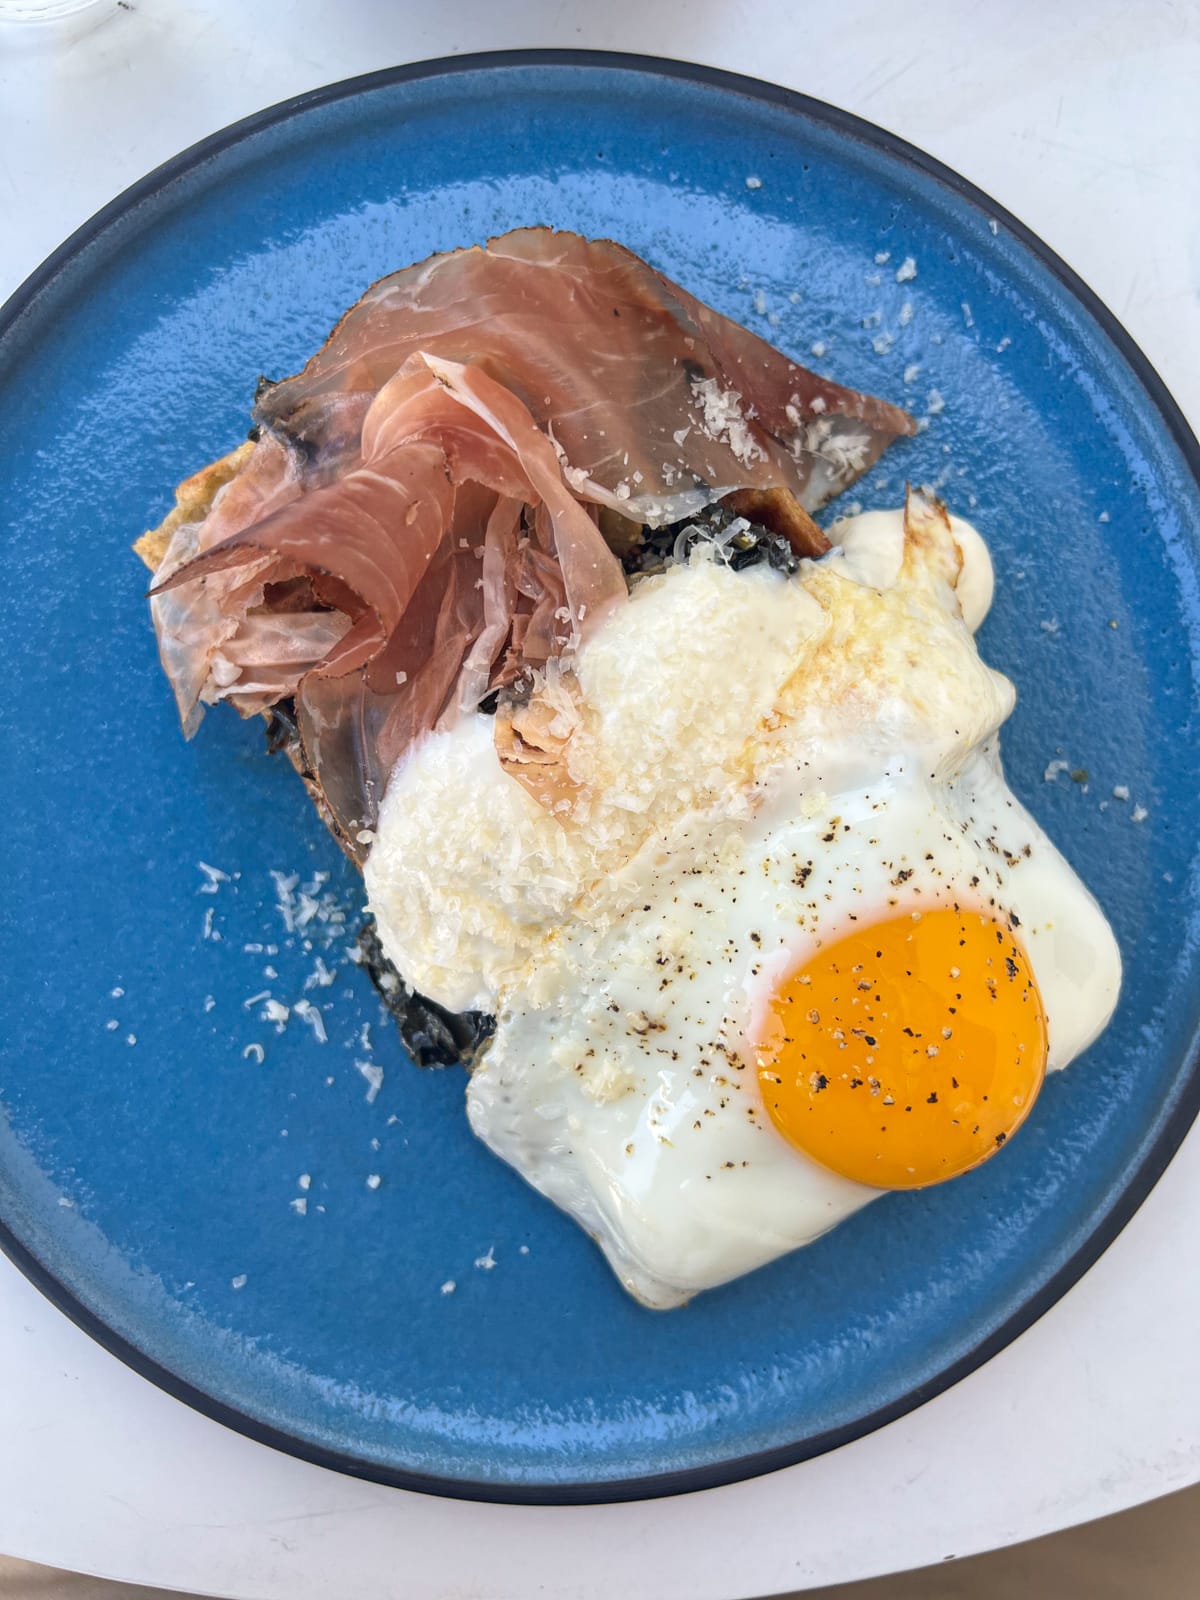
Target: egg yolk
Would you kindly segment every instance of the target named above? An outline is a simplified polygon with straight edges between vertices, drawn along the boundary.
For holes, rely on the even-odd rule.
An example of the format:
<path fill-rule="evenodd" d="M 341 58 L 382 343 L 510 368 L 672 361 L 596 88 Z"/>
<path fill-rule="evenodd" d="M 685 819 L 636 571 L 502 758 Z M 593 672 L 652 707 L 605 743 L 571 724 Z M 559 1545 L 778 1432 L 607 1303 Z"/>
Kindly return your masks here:
<path fill-rule="evenodd" d="M 981 912 L 941 908 L 862 928 L 819 950 L 777 988 L 756 1048 L 760 1086 L 770 1114 L 784 1138 L 825 1167 L 859 1182 L 886 1189 L 919 1188 L 959 1175 L 991 1156 L 1024 1120 L 1042 1083 L 1048 1049 L 1044 1008 L 1026 953 L 1008 926 Z"/>

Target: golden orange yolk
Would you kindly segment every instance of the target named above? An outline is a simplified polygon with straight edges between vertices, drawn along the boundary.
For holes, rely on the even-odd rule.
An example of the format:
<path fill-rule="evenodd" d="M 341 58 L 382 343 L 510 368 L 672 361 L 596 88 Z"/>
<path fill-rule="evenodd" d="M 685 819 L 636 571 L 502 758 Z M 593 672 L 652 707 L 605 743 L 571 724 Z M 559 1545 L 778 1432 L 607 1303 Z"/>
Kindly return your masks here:
<path fill-rule="evenodd" d="M 1048 1049 L 1044 1008 L 1026 953 L 1008 926 L 981 912 L 940 908 L 857 930 L 818 951 L 777 989 L 756 1047 L 761 1092 L 770 1114 L 784 1138 L 825 1167 L 861 1183 L 887 1189 L 917 1188 L 960 1175 L 992 1155 L 1024 1120 L 1041 1086 Z"/>

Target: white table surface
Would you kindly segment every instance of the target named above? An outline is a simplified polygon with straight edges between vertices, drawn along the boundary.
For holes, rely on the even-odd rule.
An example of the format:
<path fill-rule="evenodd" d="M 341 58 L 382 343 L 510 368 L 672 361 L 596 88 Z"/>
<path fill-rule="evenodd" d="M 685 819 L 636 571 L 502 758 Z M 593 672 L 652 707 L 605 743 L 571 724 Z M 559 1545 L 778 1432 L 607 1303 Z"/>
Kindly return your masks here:
<path fill-rule="evenodd" d="M 1193 1132 L 1160 1185 L 1106 1257 L 1043 1320 L 985 1368 L 916 1413 L 834 1454 L 751 1483 L 668 1501 L 575 1510 L 473 1506 L 365 1485 L 271 1452 L 185 1409 L 93 1345 L 0 1257 L 0 1550 L 37 1561 L 141 1582 L 261 1600 L 558 1596 L 558 1600 L 733 1600 L 901 1569 L 999 1546 L 1104 1514 L 1200 1480 L 1200 1385 L 1194 1381 L 1194 1331 L 1200 1320 L 1200 1132 Z M 1015 212 L 1073 264 L 1116 312 L 1200 426 L 1200 7 L 1104 0 L 1069 5 L 841 0 L 835 8 L 792 0 L 537 0 L 257 1 L 108 0 L 85 24 L 32 29 L 0 24 L 0 300 L 95 209 L 165 158 L 242 115 L 325 82 L 407 60 L 521 45 L 585 46 L 681 56 L 783 82 L 880 122 L 943 159 Z"/>

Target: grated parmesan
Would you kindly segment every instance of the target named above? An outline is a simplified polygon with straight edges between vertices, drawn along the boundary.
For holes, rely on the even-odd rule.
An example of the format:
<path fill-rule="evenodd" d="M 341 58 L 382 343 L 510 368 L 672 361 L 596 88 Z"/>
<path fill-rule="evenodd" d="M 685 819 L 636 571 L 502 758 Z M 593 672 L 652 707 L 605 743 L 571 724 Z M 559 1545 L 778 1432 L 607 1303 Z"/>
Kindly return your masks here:
<path fill-rule="evenodd" d="M 318 1042 L 322 1044 L 327 1043 L 328 1037 L 321 1011 L 308 1000 L 302 999 L 295 1002 L 293 1009 L 294 1013 L 310 1026 Z"/>
<path fill-rule="evenodd" d="M 738 460 L 745 466 L 766 458 L 765 452 L 754 438 L 741 409 L 741 395 L 735 390 L 722 390 L 716 378 L 693 379 L 692 389 L 703 410 L 702 430 L 713 442 L 725 442 Z"/>
<path fill-rule="evenodd" d="M 384 1079 L 384 1069 L 372 1061 L 356 1060 L 354 1064 L 356 1068 L 366 1081 L 369 1086 L 365 1097 L 368 1104 L 373 1104 L 382 1087 Z"/>

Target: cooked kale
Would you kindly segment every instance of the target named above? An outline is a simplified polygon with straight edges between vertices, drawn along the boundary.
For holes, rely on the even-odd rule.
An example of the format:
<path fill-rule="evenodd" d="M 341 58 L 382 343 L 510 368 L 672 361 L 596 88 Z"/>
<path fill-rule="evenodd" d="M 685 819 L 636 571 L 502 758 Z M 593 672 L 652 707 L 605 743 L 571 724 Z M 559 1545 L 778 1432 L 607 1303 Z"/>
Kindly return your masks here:
<path fill-rule="evenodd" d="M 495 1018 L 480 1012 L 454 1013 L 418 993 L 404 980 L 384 952 L 373 922 L 367 922 L 359 932 L 357 943 L 362 965 L 369 975 L 383 1002 L 397 1022 L 403 1042 L 414 1062 L 420 1067 L 441 1067 L 459 1064 L 470 1066 L 483 1043 L 491 1036 L 495 1027 Z"/>
<path fill-rule="evenodd" d="M 736 571 L 763 561 L 790 576 L 799 569 L 799 557 L 787 539 L 760 524 L 734 514 L 720 504 L 712 504 L 695 516 L 658 529 L 643 528 L 639 541 L 621 558 L 624 569 L 629 576 L 657 573 L 664 570 L 669 560 L 683 558 L 696 542 L 703 540 L 720 544 L 729 565 Z M 740 524 L 733 533 L 728 532 L 735 524 Z"/>

